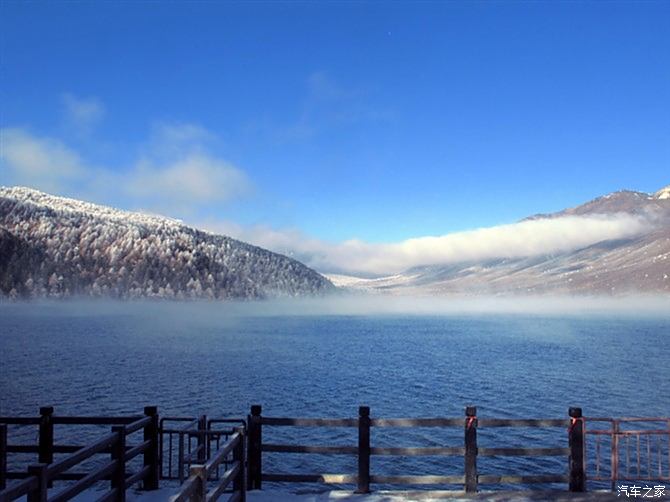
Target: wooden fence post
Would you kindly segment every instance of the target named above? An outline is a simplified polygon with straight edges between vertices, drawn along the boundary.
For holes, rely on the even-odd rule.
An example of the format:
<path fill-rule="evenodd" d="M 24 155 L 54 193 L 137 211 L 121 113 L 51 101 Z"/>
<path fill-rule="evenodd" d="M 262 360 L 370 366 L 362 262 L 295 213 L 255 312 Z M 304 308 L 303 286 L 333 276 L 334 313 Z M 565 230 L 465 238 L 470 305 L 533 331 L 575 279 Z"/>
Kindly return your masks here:
<path fill-rule="evenodd" d="M 248 436 L 247 449 L 248 463 L 247 486 L 249 490 L 261 489 L 262 471 L 262 426 L 261 417 L 262 409 L 261 405 L 252 405 L 250 414 L 247 418 L 247 428 Z"/>
<path fill-rule="evenodd" d="M 36 476 L 38 481 L 38 486 L 27 495 L 27 502 L 47 502 L 48 489 L 47 470 L 48 464 L 39 463 L 41 464 L 30 465 L 28 468 L 28 476 Z"/>
<path fill-rule="evenodd" d="M 204 465 L 191 465 L 189 472 L 189 476 L 196 476 L 198 480 L 197 488 L 190 500 L 190 502 L 206 502 L 207 486 L 207 473 Z"/>
<path fill-rule="evenodd" d="M 464 458 L 465 468 L 465 492 L 476 492 L 478 483 L 477 462 L 478 447 L 477 446 L 477 410 L 475 406 L 468 406 L 465 410 L 466 417 L 465 422 L 464 440 L 465 444 L 465 454 Z"/>
<path fill-rule="evenodd" d="M 116 442 L 112 445 L 111 452 L 111 459 L 116 462 L 116 468 L 111 477 L 111 486 L 112 490 L 116 490 L 116 495 L 114 499 L 117 502 L 125 502 L 126 486 L 126 462 L 125 458 L 126 454 L 126 431 L 125 426 L 112 426 L 112 432 L 118 435 Z"/>
<path fill-rule="evenodd" d="M 358 467 L 357 488 L 356 493 L 364 494 L 370 492 L 370 422 L 370 408 L 366 406 L 359 406 L 359 413 L 358 436 Z"/>
<path fill-rule="evenodd" d="M 241 435 L 238 444 L 233 451 L 233 460 L 239 462 L 240 467 L 240 471 L 233 481 L 233 490 L 240 493 L 240 502 L 246 502 L 246 479 L 245 456 L 245 446 L 246 436 L 244 427 L 238 427 L 237 430 Z"/>
<path fill-rule="evenodd" d="M 6 489 L 7 463 L 7 424 L 0 424 L 0 491 Z"/>
<path fill-rule="evenodd" d="M 47 407 L 40 407 L 39 413 L 40 413 L 39 433 L 38 446 L 38 463 L 51 464 L 53 460 L 54 427 L 53 422 L 53 415 L 54 409 L 52 405 Z M 48 487 L 52 487 L 53 483 L 49 480 Z"/>
<path fill-rule="evenodd" d="M 151 421 L 148 425 L 144 427 L 143 434 L 144 441 L 150 441 L 150 445 L 145 451 L 143 457 L 143 465 L 150 468 L 149 472 L 143 482 L 143 490 L 155 490 L 159 488 L 160 467 L 159 448 L 159 418 L 157 406 L 148 406 L 144 408 L 144 414 L 151 417 Z"/>
<path fill-rule="evenodd" d="M 570 450 L 569 463 L 569 490 L 572 492 L 582 492 L 586 491 L 586 481 L 584 459 L 584 423 L 582 413 L 582 409 L 577 407 L 568 408 L 571 421 L 569 428 L 569 446 Z"/>
<path fill-rule="evenodd" d="M 207 427 L 207 419 L 206 415 L 202 415 L 198 418 L 197 431 L 197 447 L 198 451 L 197 458 L 198 463 L 203 464 L 206 462 L 207 456 L 207 451 L 208 437 L 206 433 Z"/>

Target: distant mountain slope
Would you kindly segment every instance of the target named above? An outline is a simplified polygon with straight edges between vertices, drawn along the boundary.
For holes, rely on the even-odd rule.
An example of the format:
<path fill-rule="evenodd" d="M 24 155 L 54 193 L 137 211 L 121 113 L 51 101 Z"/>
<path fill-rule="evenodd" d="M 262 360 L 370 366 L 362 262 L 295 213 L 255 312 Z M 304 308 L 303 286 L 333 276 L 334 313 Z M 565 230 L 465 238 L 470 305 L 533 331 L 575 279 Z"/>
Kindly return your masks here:
<path fill-rule="evenodd" d="M 337 276 L 330 277 L 336 285 L 353 289 L 392 293 L 441 295 L 458 293 L 478 295 L 495 294 L 614 294 L 636 292 L 670 293 L 670 186 L 654 194 L 629 191 L 616 192 L 593 200 L 582 205 L 552 214 L 536 215 L 527 219 L 558 218 L 562 216 L 591 215 L 625 213 L 644 216 L 655 222 L 652 230 L 646 234 L 630 239 L 605 241 L 571 252 L 527 258 L 503 259 L 416 267 L 394 276 L 371 279 L 360 279 Z"/>
<path fill-rule="evenodd" d="M 334 290 L 332 284 L 317 272 L 290 258 L 223 236 L 215 235 L 186 226 L 176 220 L 122 211 L 74 200 L 52 196 L 26 188 L 0 188 L 0 294 L 15 297 L 66 297 L 78 295 L 124 298 L 158 297 L 173 298 L 242 299 L 320 294 Z"/>

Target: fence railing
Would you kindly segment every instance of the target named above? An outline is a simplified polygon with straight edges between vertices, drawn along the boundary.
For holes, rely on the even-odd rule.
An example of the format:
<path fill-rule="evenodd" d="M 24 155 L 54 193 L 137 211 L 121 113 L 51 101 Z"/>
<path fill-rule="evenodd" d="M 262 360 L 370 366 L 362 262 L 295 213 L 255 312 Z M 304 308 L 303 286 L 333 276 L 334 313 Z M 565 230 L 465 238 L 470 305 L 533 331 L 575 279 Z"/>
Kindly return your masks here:
<path fill-rule="evenodd" d="M 476 492 L 479 484 L 506 484 L 567 483 L 570 491 L 585 491 L 584 452 L 584 422 L 580 408 L 570 408 L 568 417 L 561 419 L 514 419 L 478 418 L 475 407 L 466 407 L 464 418 L 407 418 L 387 419 L 370 417 L 370 407 L 360 406 L 358 418 L 333 419 L 329 418 L 279 418 L 262 416 L 262 406 L 254 405 L 248 417 L 248 489 L 260 489 L 263 481 L 274 482 L 313 482 L 331 484 L 355 484 L 357 493 L 369 493 L 371 484 L 426 485 L 451 484 L 462 485 L 465 492 Z M 357 459 L 357 473 L 313 473 L 307 474 L 263 472 L 263 452 L 286 453 L 356 455 Z M 416 427 L 463 428 L 463 445 L 447 445 L 439 447 L 375 447 L 371 445 L 370 430 L 374 427 Z M 565 445 L 545 448 L 517 447 L 484 448 L 477 445 L 477 430 L 492 427 L 563 428 L 567 430 Z M 458 474 L 403 475 L 379 475 L 371 473 L 370 460 L 374 455 L 397 456 L 463 456 L 463 472 Z M 267 443 L 263 441 L 263 427 L 300 427 L 349 427 L 358 429 L 358 445 L 341 446 L 305 445 Z M 477 458 L 486 456 L 516 456 L 520 457 L 561 456 L 568 458 L 565 472 L 536 475 L 488 474 L 478 472 Z"/>
<path fill-rule="evenodd" d="M 217 500 L 224 494 L 227 487 L 232 483 L 233 491 L 229 495 L 228 502 L 242 502 L 246 501 L 245 462 L 245 447 L 246 441 L 245 426 L 237 428 L 224 444 L 212 454 L 210 459 L 203 464 L 191 465 L 189 477 L 181 484 L 179 492 L 170 498 L 170 502 L 212 502 Z M 218 475 L 219 466 L 226 462 L 228 466 L 222 475 Z M 214 477 L 213 486 L 208 489 L 208 482 Z M 231 463 L 227 460 L 231 453 L 233 458 Z"/>
<path fill-rule="evenodd" d="M 144 490 L 158 489 L 159 477 L 159 457 L 158 453 L 159 437 L 157 408 L 145 407 L 145 417 L 63 417 L 53 416 L 53 407 L 41 408 L 37 422 L 31 417 L 0 417 L 0 434 L 2 438 L 0 452 L 3 484 L 7 478 L 21 480 L 0 490 L 0 502 L 10 501 L 26 495 L 28 502 L 60 502 L 69 500 L 102 480 L 110 480 L 110 488 L 100 496 L 100 501 L 124 501 L 126 489 L 142 481 Z M 53 424 L 100 425 L 114 424 L 110 433 L 83 447 L 68 445 L 54 446 Z M 7 441 L 7 424 L 31 425 L 36 423 L 40 426 L 39 445 L 10 445 Z M 7 472 L 7 452 L 38 453 L 38 463 L 29 465 L 26 472 Z M 109 461 L 88 469 L 84 472 L 71 472 L 72 469 L 102 454 L 110 454 Z M 143 467 L 136 472 L 126 472 L 127 463 L 140 455 L 143 455 Z M 71 480 L 76 481 L 52 495 L 49 491 L 55 480 Z M 144 436 L 141 442 L 131 445 L 126 441 L 141 430 Z M 54 461 L 54 453 L 70 453 L 64 458 Z"/>
<path fill-rule="evenodd" d="M 618 419 L 597 417 L 588 419 L 589 426 L 584 430 L 589 442 L 587 461 L 589 479 L 593 481 L 610 482 L 612 491 L 618 481 L 645 481 L 670 482 L 670 418 L 664 417 L 636 418 L 624 418 Z"/>
<path fill-rule="evenodd" d="M 204 415 L 198 417 L 161 417 L 160 422 L 160 436 L 161 479 L 179 480 L 181 484 L 188 475 L 188 471 L 191 465 L 200 464 L 210 457 L 212 452 L 219 449 L 222 441 L 226 441 L 235 432 L 236 428 L 241 425 L 246 427 L 246 423 L 243 419 L 211 418 Z M 224 460 L 221 466 L 227 468 L 227 464 Z M 218 470 L 213 476 L 218 476 Z"/>
<path fill-rule="evenodd" d="M 565 483 L 570 491 L 585 491 L 589 482 L 616 488 L 618 481 L 647 481 L 670 482 L 670 417 L 652 418 L 584 418 L 580 408 L 570 408 L 567 417 L 550 419 L 509 419 L 478 417 L 476 407 L 467 407 L 463 417 L 407 418 L 379 418 L 371 416 L 369 407 L 361 406 L 356 418 L 288 418 L 263 416 L 261 406 L 254 405 L 246 420 L 224 418 L 190 417 L 159 417 L 156 407 L 146 407 L 143 414 L 131 416 L 57 416 L 52 407 L 41 408 L 38 417 L 0 417 L 0 502 L 26 497 L 28 502 L 68 500 L 101 481 L 110 481 L 100 499 L 104 501 L 123 501 L 128 488 L 142 481 L 142 489 L 158 489 L 159 479 L 178 479 L 182 485 L 174 500 L 215 500 L 225 494 L 233 500 L 245 500 L 245 489 L 259 489 L 263 482 L 317 483 L 354 485 L 358 493 L 368 493 L 374 485 L 461 485 L 464 492 L 475 492 L 482 485 Z M 269 472 L 263 468 L 263 454 L 345 455 L 356 459 L 352 472 L 334 473 Z M 264 431 L 268 428 L 350 428 L 358 438 L 345 445 L 299 444 L 264 441 Z M 564 457 L 562 472 L 511 474 L 488 472 L 484 459 L 488 457 Z M 378 429 L 443 428 L 451 439 L 432 440 L 431 446 L 399 446 L 393 443 L 373 444 L 371 431 Z M 478 433 L 502 428 L 534 429 L 545 438 L 545 431 L 556 430 L 563 438 L 541 447 L 525 442 L 518 445 L 479 444 Z M 390 475 L 371 469 L 371 459 L 399 457 L 453 457 L 440 462 L 437 472 L 418 475 L 403 473 Z M 75 437 L 79 426 L 112 426 L 111 431 L 95 438 L 86 445 L 55 444 L 54 425 L 76 426 L 68 437 Z M 38 429 L 38 440 L 33 445 L 8 432 L 10 427 L 22 430 Z M 36 455 L 38 463 L 19 462 L 9 455 Z M 553 470 L 562 462 L 538 460 Z M 462 469 L 453 459 L 462 458 Z M 70 481 L 66 484 L 54 485 L 54 481 Z M 514 432 L 503 436 L 514 437 Z"/>

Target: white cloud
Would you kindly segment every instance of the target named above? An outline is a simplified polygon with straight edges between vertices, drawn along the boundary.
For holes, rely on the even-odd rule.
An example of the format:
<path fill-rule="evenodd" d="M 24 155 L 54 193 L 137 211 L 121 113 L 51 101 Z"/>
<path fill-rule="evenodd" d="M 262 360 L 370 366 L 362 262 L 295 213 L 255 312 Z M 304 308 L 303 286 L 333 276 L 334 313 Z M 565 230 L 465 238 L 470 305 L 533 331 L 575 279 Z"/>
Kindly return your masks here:
<path fill-rule="evenodd" d="M 119 202 L 109 200 L 110 190 L 118 197 L 124 197 L 131 208 L 140 207 L 155 211 L 164 211 L 173 216 L 181 216 L 173 212 L 189 213 L 199 208 L 215 204 L 222 204 L 248 193 L 252 184 L 243 171 L 211 153 L 204 144 L 215 139 L 214 135 L 199 126 L 191 124 L 167 125 L 161 124 L 156 126 L 143 154 L 129 166 L 109 167 L 94 167 L 84 162 L 78 153 L 59 140 L 34 135 L 26 130 L 18 128 L 0 129 L 0 183 L 23 185 L 63 195 L 73 195 L 110 203 Z"/>
<path fill-rule="evenodd" d="M 55 139 L 44 137 L 37 137 L 20 128 L 2 128 L 0 132 L 0 162 L 8 179 L 8 183 L 33 186 L 40 189 L 57 191 L 63 189 L 66 183 L 77 179 L 85 173 L 85 169 L 78 154 L 63 143 Z"/>
<path fill-rule="evenodd" d="M 168 164 L 155 165 L 149 160 L 141 161 L 128 177 L 126 182 L 125 187 L 130 194 L 147 202 L 159 200 L 171 204 L 175 203 L 184 205 L 195 204 L 206 204 L 216 202 L 226 202 L 248 192 L 251 185 L 246 175 L 240 170 L 225 161 L 200 153 L 193 153 Z"/>
<path fill-rule="evenodd" d="M 87 133 L 104 117 L 105 111 L 104 103 L 95 97 L 84 98 L 68 93 L 64 93 L 61 98 L 65 111 L 65 113 L 68 124 L 74 127 L 78 133 Z"/>
<path fill-rule="evenodd" d="M 261 227 L 246 228 L 228 223 L 218 225 L 210 224 L 205 227 L 296 258 L 322 272 L 346 273 L 367 276 L 395 274 L 416 266 L 465 262 L 502 258 L 518 258 L 551 254 L 576 250 L 602 241 L 632 237 L 649 229 L 651 223 L 643 218 L 626 214 L 611 215 L 569 216 L 552 219 L 531 220 L 439 236 L 420 237 L 395 243 L 374 244 L 355 239 L 339 243 L 331 243 L 307 237 L 295 230 L 280 231 Z"/>

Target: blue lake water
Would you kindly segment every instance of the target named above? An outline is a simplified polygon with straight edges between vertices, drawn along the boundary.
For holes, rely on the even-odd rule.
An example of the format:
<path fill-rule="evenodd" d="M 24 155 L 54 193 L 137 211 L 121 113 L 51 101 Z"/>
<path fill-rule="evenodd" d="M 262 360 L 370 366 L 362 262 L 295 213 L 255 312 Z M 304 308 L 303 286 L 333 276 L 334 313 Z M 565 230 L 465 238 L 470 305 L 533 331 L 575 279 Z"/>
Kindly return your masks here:
<path fill-rule="evenodd" d="M 479 417 L 566 418 L 568 406 L 581 406 L 586 416 L 670 416 L 670 319 L 661 317 L 478 315 L 425 316 L 261 315 L 234 315 L 221 306 L 122 305 L 107 309 L 84 304 L 76 306 L 0 304 L 0 415 L 35 415 L 39 406 L 54 405 L 58 414 L 137 414 L 146 405 L 157 404 L 161 414 L 178 415 L 246 416 L 251 404 L 262 404 L 266 416 L 354 417 L 359 405 L 369 405 L 375 417 L 462 416 L 465 405 L 477 405 Z M 462 430 L 451 433 L 416 429 L 373 431 L 373 445 L 411 446 L 462 445 Z M 269 453 L 267 467 L 309 472 L 355 472 L 355 458 L 287 455 L 276 461 Z M 435 473 L 435 459 L 403 458 L 373 460 L 373 468 L 386 472 Z M 356 445 L 355 430 L 314 431 L 305 429 L 297 442 Z M 502 438 L 508 446 L 522 440 L 550 446 L 563 446 L 565 429 L 552 435 L 517 432 Z M 510 459 L 512 470 L 528 472 L 536 467 L 541 472 L 559 465 L 551 458 L 532 465 Z M 481 432 L 480 444 L 499 444 L 502 437 Z M 296 429 L 275 431 L 275 439 L 292 440 Z"/>

